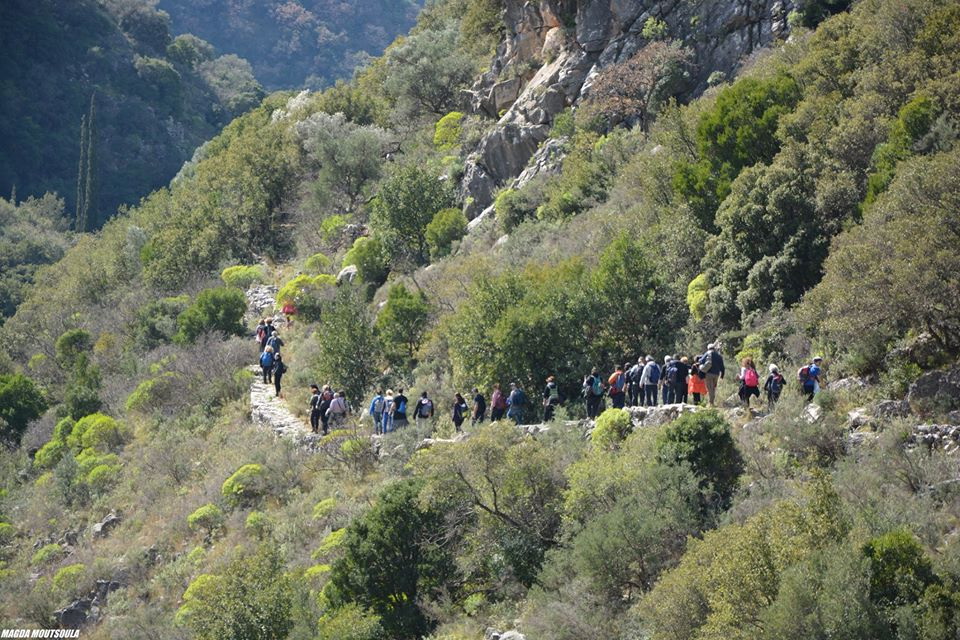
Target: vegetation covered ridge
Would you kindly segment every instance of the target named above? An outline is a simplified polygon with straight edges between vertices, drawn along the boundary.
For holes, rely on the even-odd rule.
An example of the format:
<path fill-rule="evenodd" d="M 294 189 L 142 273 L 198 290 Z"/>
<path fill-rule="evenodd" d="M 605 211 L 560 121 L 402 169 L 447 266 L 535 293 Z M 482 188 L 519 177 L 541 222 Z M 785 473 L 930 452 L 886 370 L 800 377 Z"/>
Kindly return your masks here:
<path fill-rule="evenodd" d="M 959 8 L 947 0 L 862 0 L 853 6 L 815 2 L 790 18 L 790 36 L 757 53 L 735 78 L 716 76 L 696 98 L 671 90 L 644 93 L 639 61 L 668 60 L 655 79 L 682 77 L 690 35 L 654 21 L 643 25 L 644 56 L 598 60 L 598 92 L 586 92 L 540 127 L 548 132 L 519 179 L 498 186 L 488 215 L 474 218 L 463 179 L 475 152 L 494 160 L 516 126 L 458 101 L 504 40 L 519 37 L 513 3 L 447 0 L 427 4 L 413 30 L 350 80 L 320 92 L 276 93 L 230 123 L 171 182 L 93 233 L 69 236 L 60 259 L 20 282 L 22 301 L 1 329 L 6 348 L 0 362 L 0 579 L 0 615 L 6 626 L 84 626 L 84 637 L 364 639 L 595 638 L 956 638 L 960 585 L 958 455 L 960 384 L 957 300 Z M 342 390 L 354 415 L 319 435 L 312 451 L 250 424 L 249 392 L 260 351 L 252 338 L 244 292 L 258 286 L 277 293 L 260 315 L 283 314 L 293 321 L 282 330 L 283 394 L 297 417 L 310 418 L 312 382 Z M 710 407 L 681 411 L 598 407 L 590 374 L 616 388 L 615 368 L 652 359 L 702 353 L 708 342 L 727 365 Z M 553 398 L 552 377 L 558 398 L 545 429 L 521 429 L 508 421 L 456 424 L 456 401 L 513 382 L 528 393 L 520 423 L 541 422 L 540 400 Z M 435 416 L 380 433 L 362 413 L 378 389 L 432 398 Z M 748 388 L 766 381 L 772 363 L 785 376 L 778 402 L 748 409 Z M 523 85 L 559 59 L 546 57 L 513 72 Z M 583 30 L 585 15 L 568 9 L 551 29 Z M 620 96 L 617 75 L 640 80 Z M 659 372 L 672 388 L 685 375 Z M 801 367 L 814 393 L 802 393 Z M 579 420 L 595 413 L 587 436 Z"/>

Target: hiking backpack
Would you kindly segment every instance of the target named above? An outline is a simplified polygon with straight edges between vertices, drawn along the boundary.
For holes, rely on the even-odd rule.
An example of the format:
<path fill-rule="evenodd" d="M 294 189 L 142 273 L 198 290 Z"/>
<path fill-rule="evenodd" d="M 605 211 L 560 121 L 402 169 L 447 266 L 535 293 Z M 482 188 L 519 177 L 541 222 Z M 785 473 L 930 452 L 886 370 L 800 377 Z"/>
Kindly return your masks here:
<path fill-rule="evenodd" d="M 595 396 L 600 396 L 603 394 L 601 381 L 599 376 L 594 375 L 596 376 L 592 376 L 591 393 Z"/>
<path fill-rule="evenodd" d="M 770 381 L 769 388 L 770 393 L 774 395 L 779 395 L 782 389 L 783 382 L 783 378 L 778 374 L 773 374 Z"/>
<path fill-rule="evenodd" d="M 705 374 L 710 372 L 712 368 L 713 364 L 713 358 L 712 353 L 709 352 L 704 356 L 703 360 L 700 364 L 700 371 Z"/>
<path fill-rule="evenodd" d="M 678 370 L 675 364 L 671 363 L 671 365 L 667 369 L 665 375 L 666 381 L 669 385 L 674 386 L 677 381 Z"/>
<path fill-rule="evenodd" d="M 744 384 L 749 387 L 758 387 L 758 375 L 755 369 L 751 368 L 747 368 L 744 373 L 743 380 Z"/>
<path fill-rule="evenodd" d="M 383 397 L 377 396 L 379 397 L 374 398 L 371 409 L 371 413 L 375 414 L 378 413 L 382 413 L 383 409 L 384 401 Z"/>
<path fill-rule="evenodd" d="M 647 384 L 654 385 L 658 383 L 660 378 L 661 371 L 659 366 L 655 363 L 651 363 L 650 375 L 649 373 Z"/>
<path fill-rule="evenodd" d="M 429 417 L 433 407 L 432 403 L 429 399 L 425 399 L 421 401 L 420 412 L 420 417 L 425 418 Z"/>
<path fill-rule="evenodd" d="M 810 369 L 809 365 L 801 367 L 798 371 L 797 376 L 800 383 L 805 385 L 809 379 L 809 373 Z"/>

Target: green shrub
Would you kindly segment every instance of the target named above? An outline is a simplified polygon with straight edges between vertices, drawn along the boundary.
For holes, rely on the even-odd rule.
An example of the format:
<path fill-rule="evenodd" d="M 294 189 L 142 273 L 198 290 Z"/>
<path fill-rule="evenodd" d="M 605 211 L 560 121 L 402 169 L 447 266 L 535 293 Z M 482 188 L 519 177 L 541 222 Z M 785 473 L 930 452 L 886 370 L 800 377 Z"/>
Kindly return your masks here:
<path fill-rule="evenodd" d="M 916 603 L 922 596 L 925 589 L 936 581 L 931 562 L 917 540 L 909 531 L 890 531 L 873 539 L 863 547 L 863 553 L 871 560 L 870 595 L 871 600 L 881 606 L 890 607 Z"/>
<path fill-rule="evenodd" d="M 221 493 L 231 505 L 240 506 L 251 504 L 265 494 L 267 490 L 267 476 L 266 469 L 260 464 L 250 463 L 242 466 L 223 483 Z"/>
<path fill-rule="evenodd" d="M 72 329 L 66 331 L 60 335 L 55 344 L 55 352 L 58 363 L 67 368 L 73 368 L 80 355 L 88 352 L 92 349 L 93 341 L 90 333 L 82 329 Z"/>
<path fill-rule="evenodd" d="M 320 234 L 324 241 L 328 243 L 334 243 L 339 240 L 342 235 L 344 229 L 348 223 L 346 216 L 340 215 L 334 215 L 324 219 L 321 223 L 320 228 Z"/>
<path fill-rule="evenodd" d="M 0 438 L 10 443 L 18 444 L 29 423 L 43 414 L 47 408 L 47 403 L 41 390 L 31 379 L 19 374 L 0 374 Z"/>
<path fill-rule="evenodd" d="M 52 581 L 52 585 L 54 590 L 63 594 L 68 595 L 72 594 L 77 590 L 84 575 L 86 568 L 81 562 L 63 567 L 56 572 Z"/>
<path fill-rule="evenodd" d="M 58 544 L 52 543 L 44 546 L 37 550 L 33 555 L 31 559 L 30 564 L 34 566 L 38 566 L 51 564 L 59 559 L 64 553 L 64 549 Z"/>
<path fill-rule="evenodd" d="M 386 303 L 377 316 L 375 328 L 383 344 L 387 357 L 395 366 L 407 366 L 413 359 L 422 342 L 430 309 L 425 295 L 421 292 L 414 292 L 407 289 L 403 284 L 398 283 L 390 286 Z"/>
<path fill-rule="evenodd" d="M 364 609 L 359 605 L 352 602 L 322 616 L 318 623 L 318 631 L 317 640 L 379 640 L 385 636 L 380 622 L 380 618 Z"/>
<path fill-rule="evenodd" d="M 126 427 L 111 417 L 100 413 L 96 413 L 87 416 L 78 421 L 67 437 L 67 444 L 75 450 L 90 449 L 104 453 L 120 448 L 130 436 Z"/>
<path fill-rule="evenodd" d="M 724 509 L 729 505 L 743 467 L 743 462 L 731 435 L 730 426 L 721 414 L 715 410 L 684 414 L 667 426 L 658 438 L 657 448 L 659 459 L 669 464 L 688 464 L 700 481 L 702 488 L 713 493 L 712 506 Z"/>
<path fill-rule="evenodd" d="M 212 536 L 217 531 L 223 527 L 225 523 L 225 516 L 222 510 L 214 504 L 208 503 L 198 508 L 187 517 L 188 525 L 192 531 L 205 531 L 208 536 Z"/>
<path fill-rule="evenodd" d="M 336 508 L 337 504 L 336 500 L 333 498 L 327 498 L 318 502 L 314 507 L 312 514 L 313 519 L 322 519 L 327 517 Z"/>
<path fill-rule="evenodd" d="M 148 413 L 160 407 L 177 377 L 174 372 L 165 372 L 158 376 L 144 379 L 127 398 L 124 405 L 127 412 L 138 413 Z"/>
<path fill-rule="evenodd" d="M 43 445 L 37 452 L 34 457 L 34 466 L 39 469 L 52 469 L 60 460 L 64 454 L 70 449 L 65 440 L 61 440 L 55 438 Z"/>
<path fill-rule="evenodd" d="M 101 495 L 107 492 L 116 484 L 119 479 L 121 467 L 117 465 L 112 465 L 102 464 L 96 466 L 86 474 L 85 481 L 94 495 Z"/>
<path fill-rule="evenodd" d="M 688 285 L 686 302 L 691 316 L 695 322 L 702 322 L 706 314 L 708 298 L 708 292 L 710 288 L 709 279 L 705 273 L 701 273 L 692 280 Z"/>
<path fill-rule="evenodd" d="M 242 265 L 236 265 L 224 269 L 221 274 L 221 278 L 228 287 L 235 287 L 245 290 L 255 283 L 262 282 L 264 277 L 263 268 L 259 265 L 246 266 Z"/>
<path fill-rule="evenodd" d="M 183 594 L 183 603 L 175 617 L 176 624 L 190 628 L 196 640 L 220 640 L 227 638 L 273 639 L 287 637 L 294 623 L 293 611 L 294 591 L 292 581 L 285 571 L 279 551 L 263 545 L 254 555 L 240 555 L 225 567 L 222 575 L 203 574 L 194 579 Z"/>
<path fill-rule="evenodd" d="M 436 123 L 433 141 L 435 147 L 440 151 L 450 151 L 459 145 L 461 133 L 461 122 L 464 117 L 463 113 L 457 111 L 453 111 L 444 116 Z"/>
<path fill-rule="evenodd" d="M 78 473 L 84 477 L 88 474 L 95 468 L 103 465 L 116 467 L 120 467 L 120 458 L 114 453 L 102 454 L 93 449 L 85 449 L 76 455 L 74 459 L 77 465 Z"/>
<path fill-rule="evenodd" d="M 245 523 L 245 529 L 252 533 L 255 537 L 261 540 L 268 538 L 272 533 L 274 526 L 273 520 L 266 514 L 260 511 L 252 511 L 247 517 Z"/>
<path fill-rule="evenodd" d="M 356 240 L 351 248 L 345 255 L 342 262 L 343 266 L 353 265 L 357 267 L 359 276 L 362 281 L 375 286 L 379 286 L 385 282 L 389 273 L 390 255 L 382 241 L 376 237 L 361 237 Z"/>
<path fill-rule="evenodd" d="M 177 317 L 178 331 L 174 340 L 180 344 L 189 344 L 195 341 L 202 333 L 214 331 L 222 332 L 228 335 L 242 335 L 245 329 L 241 323 L 248 304 L 243 292 L 229 287 L 207 289 L 199 293 L 194 302 Z"/>
<path fill-rule="evenodd" d="M 16 530 L 14 526 L 6 522 L 0 522 L 0 546 L 4 546 L 10 544 L 16 536 Z"/>
<path fill-rule="evenodd" d="M 296 308 L 298 315 L 308 321 L 314 321 L 319 319 L 323 304 L 332 296 L 335 289 L 336 277 L 329 274 L 321 274 L 314 276 L 301 274 L 288 281 L 278 292 L 276 300 L 279 305 L 291 304 Z"/>
<path fill-rule="evenodd" d="M 494 204 L 494 208 L 497 220 L 505 231 L 509 232 L 525 220 L 533 217 L 537 207 L 530 202 L 524 193 L 507 187 L 498 194 Z"/>
<path fill-rule="evenodd" d="M 597 418 L 595 427 L 591 434 L 591 441 L 594 447 L 602 449 L 616 448 L 625 439 L 632 429 L 632 423 L 630 413 L 624 410 L 611 408 L 606 410 Z"/>
<path fill-rule="evenodd" d="M 177 318 L 190 304 L 189 296 L 183 295 L 174 297 L 166 297 L 151 302 L 140 309 L 133 329 L 137 345 L 147 350 L 172 342 L 177 332 Z"/>
<path fill-rule="evenodd" d="M 305 261 L 304 270 L 313 275 L 318 275 L 326 272 L 331 267 L 331 261 L 329 257 L 322 253 L 316 253 L 311 256 Z"/>
<path fill-rule="evenodd" d="M 467 232 L 467 220 L 461 210 L 456 208 L 447 208 L 437 212 L 433 219 L 426 227 L 426 238 L 432 260 L 436 260 L 449 254 L 453 243 L 463 238 Z"/>

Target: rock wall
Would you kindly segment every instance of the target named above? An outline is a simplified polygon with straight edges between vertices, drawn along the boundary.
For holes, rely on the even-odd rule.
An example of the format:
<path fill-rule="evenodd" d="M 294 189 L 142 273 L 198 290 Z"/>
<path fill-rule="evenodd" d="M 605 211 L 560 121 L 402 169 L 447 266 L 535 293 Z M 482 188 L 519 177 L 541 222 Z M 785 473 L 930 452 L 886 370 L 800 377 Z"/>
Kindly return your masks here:
<path fill-rule="evenodd" d="M 683 97 L 696 96 L 706 88 L 709 75 L 717 70 L 732 75 L 750 53 L 788 34 L 787 15 L 794 7 L 794 0 L 505 0 L 506 35 L 490 68 L 463 97 L 465 110 L 498 118 L 497 126 L 486 135 L 468 158 L 461 186 L 467 218 L 472 220 L 492 204 L 495 191 L 519 176 L 548 134 L 553 119 L 567 107 L 577 104 L 589 89 L 591 78 L 604 67 L 627 59 L 649 42 L 641 34 L 649 17 L 666 22 L 668 37 L 682 42 L 693 51 L 693 64 Z"/>

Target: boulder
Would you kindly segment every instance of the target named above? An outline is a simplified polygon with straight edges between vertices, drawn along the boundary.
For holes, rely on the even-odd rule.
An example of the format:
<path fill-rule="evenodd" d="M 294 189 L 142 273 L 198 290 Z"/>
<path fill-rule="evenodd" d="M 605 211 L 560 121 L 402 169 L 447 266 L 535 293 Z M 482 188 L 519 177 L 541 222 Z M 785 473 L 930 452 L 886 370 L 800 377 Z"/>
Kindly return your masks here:
<path fill-rule="evenodd" d="M 831 391 L 861 391 L 867 388 L 867 384 L 863 379 L 855 377 L 847 377 L 828 383 L 826 388 Z"/>
<path fill-rule="evenodd" d="M 92 534 L 94 538 L 99 538 L 106 537 L 112 529 L 119 525 L 123 519 L 114 512 L 110 512 L 102 521 L 93 525 L 92 530 Z"/>
<path fill-rule="evenodd" d="M 505 110 L 512 106 L 519 96 L 522 84 L 521 78 L 515 77 L 508 80 L 495 84 L 491 90 L 491 99 L 495 113 L 499 114 L 501 110 Z"/>
<path fill-rule="evenodd" d="M 79 599 L 62 609 L 54 612 L 54 614 L 61 627 L 65 629 L 77 629 L 87 622 L 92 604 L 90 600 L 86 599 Z"/>
<path fill-rule="evenodd" d="M 870 423 L 871 417 L 865 408 L 859 407 L 848 412 L 847 417 L 847 428 L 851 430 L 856 430 Z"/>
<path fill-rule="evenodd" d="M 934 371 L 923 374 L 910 386 L 907 398 L 910 407 L 919 412 L 941 411 L 945 412 L 960 409 L 960 365 L 951 369 Z"/>
<path fill-rule="evenodd" d="M 358 274 L 358 269 L 356 265 L 348 265 L 339 272 L 337 276 L 337 283 L 339 284 L 343 282 L 353 283 Z"/>
<path fill-rule="evenodd" d="M 818 422 L 823 418 L 823 410 L 818 404 L 810 403 L 806 405 L 803 411 L 802 416 L 804 420 L 811 424 Z"/>
<path fill-rule="evenodd" d="M 887 419 L 904 418 L 910 415 L 910 405 L 905 401 L 887 400 L 879 402 L 874 408 L 874 415 L 880 418 Z"/>
<path fill-rule="evenodd" d="M 487 628 L 484 635 L 484 640 L 526 640 L 525 636 L 518 631 L 512 630 L 502 632 L 492 628 Z"/>

